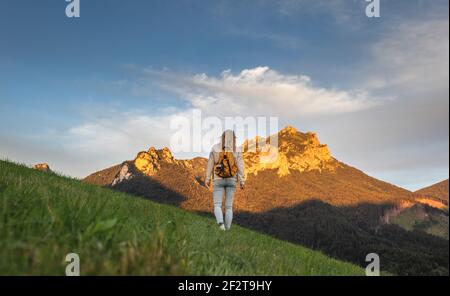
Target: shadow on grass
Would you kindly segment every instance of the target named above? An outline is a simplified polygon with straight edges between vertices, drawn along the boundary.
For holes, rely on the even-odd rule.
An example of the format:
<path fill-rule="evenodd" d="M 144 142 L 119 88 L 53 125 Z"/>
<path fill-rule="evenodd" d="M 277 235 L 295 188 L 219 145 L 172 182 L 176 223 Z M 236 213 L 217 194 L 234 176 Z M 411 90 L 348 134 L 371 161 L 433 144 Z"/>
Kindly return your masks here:
<path fill-rule="evenodd" d="M 301 245 L 311 249 L 318 250 L 329 256 L 354 263 L 363 267 L 367 265 L 365 261 L 366 255 L 370 253 L 377 253 L 380 257 L 382 271 L 386 271 L 399 275 L 449 275 L 449 244 L 448 240 L 416 231 L 407 231 L 395 225 L 387 225 L 381 222 L 381 218 L 395 206 L 391 204 L 360 204 L 353 206 L 334 206 L 317 199 L 303 202 L 291 207 L 275 208 L 265 212 L 251 212 L 239 211 L 234 213 L 234 223 L 241 226 L 282 240 Z M 113 189 L 133 194 L 166 204 L 182 207 L 183 202 L 189 201 L 186 196 L 137 171 L 134 178 L 118 184 Z M 204 210 L 194 211 L 203 216 L 212 217 L 212 212 Z"/>

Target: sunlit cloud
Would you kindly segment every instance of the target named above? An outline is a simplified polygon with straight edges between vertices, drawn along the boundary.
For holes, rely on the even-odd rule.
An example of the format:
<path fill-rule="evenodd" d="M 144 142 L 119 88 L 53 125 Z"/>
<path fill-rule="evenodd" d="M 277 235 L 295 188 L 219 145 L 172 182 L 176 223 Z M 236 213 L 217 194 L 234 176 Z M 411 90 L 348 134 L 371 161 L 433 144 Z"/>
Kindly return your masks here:
<path fill-rule="evenodd" d="M 356 112 L 370 108 L 380 103 L 378 99 L 370 96 L 368 92 L 361 90 L 341 90 L 316 86 L 308 75 L 293 75 L 283 74 L 266 66 L 260 66 L 249 69 L 245 69 L 234 75 L 231 70 L 225 70 L 217 77 L 201 74 L 189 76 L 171 73 L 154 71 L 147 71 L 146 73 L 161 80 L 160 85 L 169 91 L 176 93 L 182 99 L 188 101 L 193 108 L 201 108 L 206 114 L 215 114 L 219 116 L 232 115 L 275 115 L 287 118 L 294 118 L 300 116 Z"/>

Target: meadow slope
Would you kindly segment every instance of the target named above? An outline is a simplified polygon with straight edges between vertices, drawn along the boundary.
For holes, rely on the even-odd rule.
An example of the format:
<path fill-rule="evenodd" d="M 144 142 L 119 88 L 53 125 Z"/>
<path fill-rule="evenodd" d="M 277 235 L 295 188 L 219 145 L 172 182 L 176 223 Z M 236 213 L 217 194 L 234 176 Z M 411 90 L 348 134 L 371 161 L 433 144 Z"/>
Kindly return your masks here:
<path fill-rule="evenodd" d="M 44 173 L 5 161 L 0 161 L 0 275 L 64 275 L 66 254 L 74 252 L 80 255 L 81 275 L 363 275 L 364 271 L 360 267 L 330 258 L 319 252 L 286 242 L 237 226 L 227 233 L 219 231 L 212 218 L 194 214 L 170 205 L 165 205 L 50 173 Z"/>

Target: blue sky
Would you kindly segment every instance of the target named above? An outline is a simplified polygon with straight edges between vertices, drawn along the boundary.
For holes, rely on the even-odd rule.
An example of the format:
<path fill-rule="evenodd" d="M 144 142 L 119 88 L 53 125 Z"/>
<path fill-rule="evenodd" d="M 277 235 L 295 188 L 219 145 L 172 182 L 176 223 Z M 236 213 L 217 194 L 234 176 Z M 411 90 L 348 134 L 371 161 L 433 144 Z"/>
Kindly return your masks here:
<path fill-rule="evenodd" d="M 210 107 L 208 97 L 234 106 L 235 114 L 279 116 L 281 125 L 292 124 L 302 131 L 314 130 L 338 159 L 381 179 L 412 189 L 448 178 L 448 0 L 381 0 L 381 18 L 371 19 L 365 17 L 365 0 L 195 1 L 151 1 L 81 0 L 81 18 L 71 20 L 65 16 L 66 1 L 60 0 L 0 0 L 0 156 L 24 163 L 48 162 L 55 170 L 77 177 L 133 157 L 140 150 L 168 145 L 168 119 L 175 113 L 182 113 L 201 106 L 206 116 L 224 116 L 216 105 Z M 262 97 L 243 87 L 233 89 L 231 80 L 271 94 Z M 194 78 L 202 74 L 207 77 L 200 82 Z M 258 79 L 249 81 L 246 72 Z M 228 78 L 222 73 L 230 69 Z"/>

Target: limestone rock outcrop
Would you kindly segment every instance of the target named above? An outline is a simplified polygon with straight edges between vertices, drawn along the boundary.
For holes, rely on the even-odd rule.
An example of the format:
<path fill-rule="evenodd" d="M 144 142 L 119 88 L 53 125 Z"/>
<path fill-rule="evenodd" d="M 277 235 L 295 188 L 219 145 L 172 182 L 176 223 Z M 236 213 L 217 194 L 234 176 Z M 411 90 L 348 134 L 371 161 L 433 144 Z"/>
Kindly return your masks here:
<path fill-rule="evenodd" d="M 33 168 L 40 171 L 45 172 L 51 172 L 50 166 L 46 163 L 41 163 L 34 165 Z"/>
<path fill-rule="evenodd" d="M 147 151 L 139 152 L 133 162 L 136 168 L 144 174 L 148 176 L 154 175 L 160 170 L 162 165 L 167 164 L 179 165 L 188 168 L 193 168 L 192 161 L 188 160 L 179 160 L 175 159 L 169 148 L 165 147 L 162 149 L 156 149 L 152 147 Z"/>
<path fill-rule="evenodd" d="M 279 177 L 289 175 L 292 170 L 296 170 L 302 172 L 315 170 L 322 171 L 324 170 L 333 171 L 341 165 L 331 155 L 327 145 L 321 144 L 316 134 L 311 132 L 305 133 L 300 132 L 292 126 L 288 126 L 275 135 L 265 138 L 258 137 L 252 140 L 244 142 L 243 147 L 247 174 L 256 174 L 260 171 L 268 169 L 277 169 Z"/>
<path fill-rule="evenodd" d="M 133 174 L 128 164 L 128 163 L 125 162 L 121 167 L 119 172 L 115 177 L 111 185 L 114 186 L 124 181 L 129 180 L 132 178 L 133 178 Z"/>

